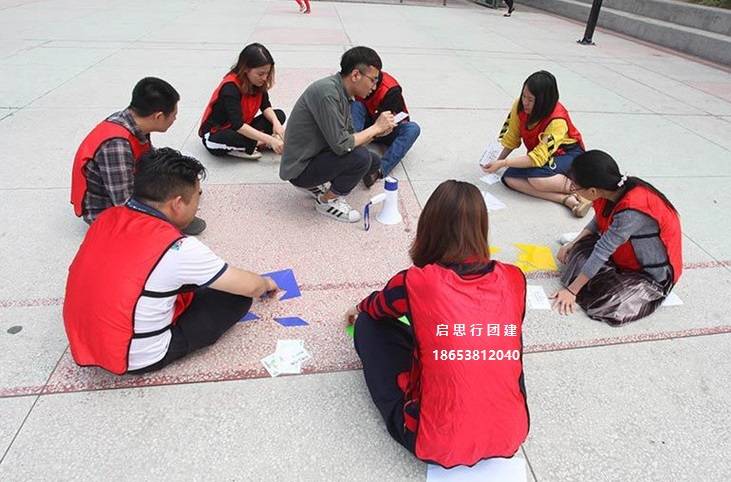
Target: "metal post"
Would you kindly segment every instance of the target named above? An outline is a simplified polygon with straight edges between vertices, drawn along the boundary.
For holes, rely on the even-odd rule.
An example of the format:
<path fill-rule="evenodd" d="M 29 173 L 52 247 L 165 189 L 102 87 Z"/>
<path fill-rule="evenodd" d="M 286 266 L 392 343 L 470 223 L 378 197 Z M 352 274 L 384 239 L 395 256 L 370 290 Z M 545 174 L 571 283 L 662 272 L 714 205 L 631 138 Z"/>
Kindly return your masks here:
<path fill-rule="evenodd" d="M 602 0 L 593 0 L 592 5 L 583 39 L 576 41 L 582 45 L 595 45 L 592 39 L 598 18 L 602 3 Z"/>

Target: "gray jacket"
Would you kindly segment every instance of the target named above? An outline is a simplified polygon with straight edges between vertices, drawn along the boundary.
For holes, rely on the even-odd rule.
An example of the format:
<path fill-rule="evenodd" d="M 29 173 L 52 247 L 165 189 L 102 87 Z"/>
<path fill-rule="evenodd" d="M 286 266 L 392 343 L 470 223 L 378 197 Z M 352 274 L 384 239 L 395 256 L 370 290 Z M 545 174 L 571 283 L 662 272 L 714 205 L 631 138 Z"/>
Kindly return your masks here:
<path fill-rule="evenodd" d="M 343 86 L 341 76 L 337 73 L 331 76 L 316 81 L 309 86 L 298 99 L 287 122 L 285 137 L 285 144 L 280 165 L 280 179 L 287 180 L 297 178 L 306 168 L 310 160 L 325 150 L 330 150 L 340 157 L 352 151 L 355 145 L 350 107 L 350 101 Z"/>

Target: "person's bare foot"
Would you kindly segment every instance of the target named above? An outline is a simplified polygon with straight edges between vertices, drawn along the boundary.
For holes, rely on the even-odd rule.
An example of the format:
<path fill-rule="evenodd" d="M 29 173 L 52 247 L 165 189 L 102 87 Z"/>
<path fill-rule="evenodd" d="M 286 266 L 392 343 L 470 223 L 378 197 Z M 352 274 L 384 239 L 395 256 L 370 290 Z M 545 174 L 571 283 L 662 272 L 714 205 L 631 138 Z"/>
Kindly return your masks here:
<path fill-rule="evenodd" d="M 562 204 L 568 208 L 576 218 L 583 218 L 588 212 L 592 206 L 592 202 L 575 194 L 569 194 L 562 200 Z"/>

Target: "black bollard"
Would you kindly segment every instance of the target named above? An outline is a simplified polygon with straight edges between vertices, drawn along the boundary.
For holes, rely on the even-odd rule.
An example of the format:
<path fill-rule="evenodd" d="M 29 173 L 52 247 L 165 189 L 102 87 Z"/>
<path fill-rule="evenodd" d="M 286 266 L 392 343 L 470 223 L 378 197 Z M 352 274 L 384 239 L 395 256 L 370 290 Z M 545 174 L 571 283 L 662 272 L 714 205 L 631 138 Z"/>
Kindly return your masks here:
<path fill-rule="evenodd" d="M 593 0 L 592 5 L 583 39 L 576 41 L 582 45 L 595 45 L 592 39 L 598 18 L 602 3 L 602 0 Z"/>

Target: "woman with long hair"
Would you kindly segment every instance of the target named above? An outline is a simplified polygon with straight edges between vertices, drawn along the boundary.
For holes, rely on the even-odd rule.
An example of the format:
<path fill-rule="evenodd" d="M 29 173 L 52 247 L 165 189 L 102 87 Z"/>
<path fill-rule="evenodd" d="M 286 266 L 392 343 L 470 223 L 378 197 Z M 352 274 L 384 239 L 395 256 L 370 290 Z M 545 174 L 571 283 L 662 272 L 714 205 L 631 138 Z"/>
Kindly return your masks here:
<path fill-rule="evenodd" d="M 283 151 L 285 114 L 282 110 L 272 108 L 268 92 L 273 87 L 275 79 L 274 60 L 267 48 L 258 43 L 252 43 L 242 50 L 236 63 L 214 91 L 203 116 L 199 130 L 199 134 L 207 150 L 216 156 L 227 155 L 253 160 L 261 158 L 261 153 L 256 149 L 267 147 L 279 155 Z"/>
<path fill-rule="evenodd" d="M 354 325 L 355 348 L 362 361 L 366 383 L 392 437 L 420 459 L 437 463 L 447 468 L 459 465 L 472 465 L 483 459 L 494 457 L 512 457 L 526 438 L 529 425 L 522 366 L 522 325 L 525 309 L 526 281 L 518 267 L 490 260 L 488 252 L 488 214 L 480 190 L 472 184 L 450 180 L 442 183 L 430 197 L 419 219 L 416 236 L 410 251 L 413 266 L 393 276 L 384 289 L 373 293 L 347 312 L 346 319 Z M 409 326 L 397 320 L 404 315 L 409 321 Z"/>
<path fill-rule="evenodd" d="M 599 150 L 590 150 L 576 157 L 568 174 L 572 181 L 572 190 L 593 202 L 595 216 L 575 240 L 563 246 L 558 253 L 558 260 L 567 265 L 562 275 L 562 283 L 565 287 L 553 295 L 555 308 L 562 314 L 573 312 L 575 303 L 582 307 L 591 318 L 616 325 L 636 320 L 649 315 L 659 306 L 680 278 L 682 271 L 682 236 L 679 216 L 673 204 L 656 188 L 642 179 L 621 174 L 617 164 L 609 154 Z"/>
<path fill-rule="evenodd" d="M 539 71 L 530 75 L 523 84 L 520 97 L 514 102 L 511 110 L 502 127 L 499 138 L 503 148 L 497 160 L 482 168 L 485 172 L 493 173 L 502 168 L 506 168 L 502 178 L 503 182 L 507 187 L 528 195 L 565 205 L 576 217 L 585 217 L 592 204 L 569 190 L 570 184 L 566 175 L 573 159 L 585 150 L 581 134 L 573 123 L 566 109 L 559 101 L 559 92 L 555 77 L 548 71 Z M 521 145 L 521 141 L 526 147 L 528 154 L 508 159 L 510 153 Z"/>

